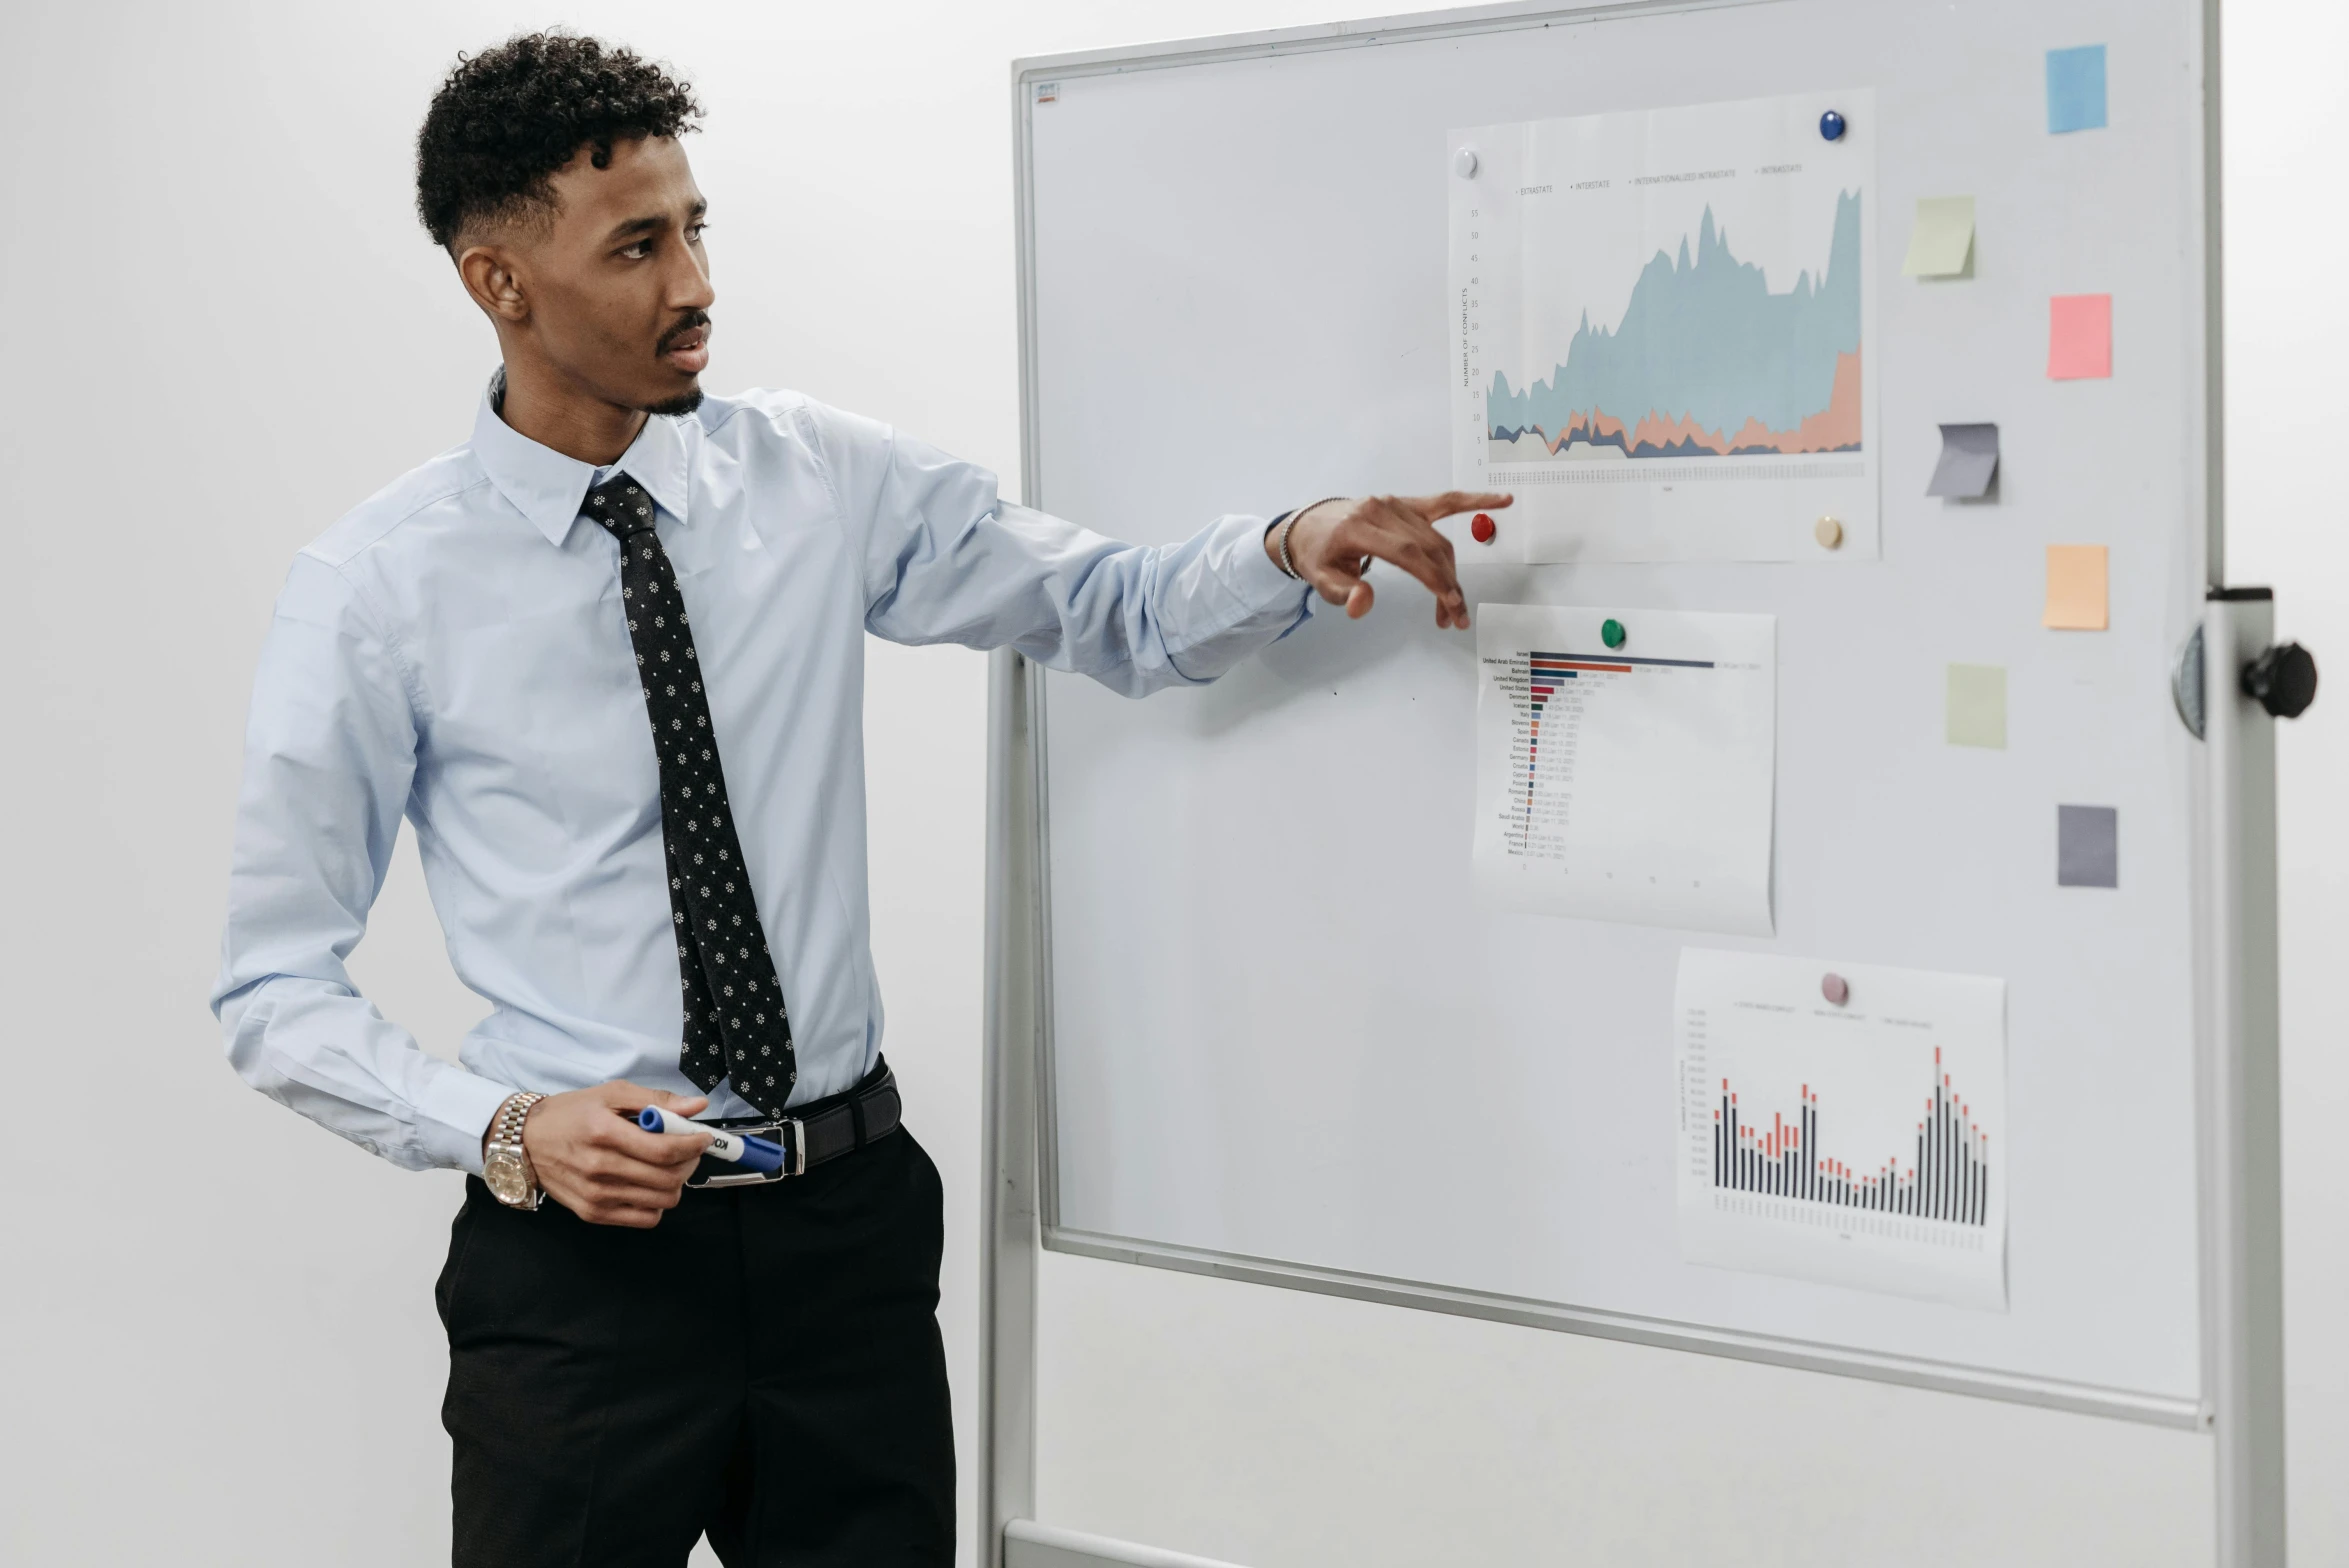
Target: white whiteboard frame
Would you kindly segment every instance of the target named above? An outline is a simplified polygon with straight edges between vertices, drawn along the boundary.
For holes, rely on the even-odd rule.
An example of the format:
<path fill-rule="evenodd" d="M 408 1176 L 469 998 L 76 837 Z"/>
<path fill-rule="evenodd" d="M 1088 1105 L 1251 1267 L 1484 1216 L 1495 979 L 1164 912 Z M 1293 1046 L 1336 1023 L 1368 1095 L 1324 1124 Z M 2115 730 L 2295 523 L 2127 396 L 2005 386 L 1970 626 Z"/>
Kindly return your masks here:
<path fill-rule="evenodd" d="M 1006 1562 L 1006 1527 L 1033 1514 L 1036 1255 L 1047 1250 L 2212 1433 L 2217 1441 L 2218 1560 L 2226 1568 L 2283 1563 L 2281 1252 L 2276 1045 L 2275 817 L 2272 721 L 2236 687 L 2235 673 L 2268 642 L 2273 611 L 2262 590 L 2222 591 L 2224 581 L 2218 0 L 2178 0 L 2200 6 L 2202 63 L 2200 280 L 2205 305 L 2198 398 L 2206 440 L 2197 454 L 2205 528 L 2208 731 L 2198 798 L 2198 1176 L 2204 1373 L 2200 1400 L 2177 1399 L 1698 1325 L 1077 1231 L 1058 1225 L 1053 1099 L 1044 671 L 1006 650 L 990 664 L 985 1122 L 982 1149 L 980 1451 L 977 1458 L 981 1563 Z M 1715 9 L 1766 0 L 1640 0 L 1562 5 L 1537 1 L 1023 59 L 1012 63 L 1024 501 L 1047 508 L 1037 427 L 1031 118 L 1035 82 L 1350 48 L 1637 14 Z M 1010 1558 L 1048 1561 L 1016 1542 Z M 1159 1561 L 1105 1554 L 1092 1561 Z"/>

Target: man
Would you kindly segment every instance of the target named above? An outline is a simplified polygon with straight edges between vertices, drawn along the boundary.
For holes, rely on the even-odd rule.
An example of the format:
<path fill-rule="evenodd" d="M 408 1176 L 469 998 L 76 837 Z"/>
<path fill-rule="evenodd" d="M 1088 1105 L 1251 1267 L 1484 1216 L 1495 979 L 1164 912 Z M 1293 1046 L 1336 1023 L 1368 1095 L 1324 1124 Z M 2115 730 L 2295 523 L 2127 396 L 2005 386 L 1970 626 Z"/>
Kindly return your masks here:
<path fill-rule="evenodd" d="M 1368 556 L 1399 564 L 1433 591 L 1438 626 L 1469 624 L 1438 517 L 1502 496 L 1323 502 L 1273 520 L 1235 515 L 1174 548 L 1133 549 L 999 499 L 992 474 L 789 392 L 704 398 L 713 306 L 701 198 L 680 141 L 699 113 L 686 83 L 593 39 L 539 34 L 460 61 L 433 101 L 418 141 L 419 213 L 496 332 L 503 361 L 465 443 L 391 484 L 299 554 L 282 592 L 256 679 L 217 1008 L 235 1069 L 255 1087 L 400 1165 L 472 1172 L 437 1295 L 453 1358 L 443 1415 L 454 1442 L 455 1560 L 461 1564 L 680 1564 L 704 1531 L 727 1564 L 950 1564 L 954 1463 L 936 1306 L 942 1199 L 936 1170 L 900 1123 L 868 944 L 861 725 L 862 638 L 1004 646 L 1132 693 L 1211 678 L 1299 623 L 1310 592 L 1364 614 Z M 342 961 L 361 936 L 404 814 L 412 822 L 453 964 L 493 1008 L 452 1064 L 426 1054 L 354 990 Z M 743 1127 L 784 1146 L 783 1179 L 762 1180 L 703 1155 L 708 1137 L 641 1130 L 645 1106 Z"/>

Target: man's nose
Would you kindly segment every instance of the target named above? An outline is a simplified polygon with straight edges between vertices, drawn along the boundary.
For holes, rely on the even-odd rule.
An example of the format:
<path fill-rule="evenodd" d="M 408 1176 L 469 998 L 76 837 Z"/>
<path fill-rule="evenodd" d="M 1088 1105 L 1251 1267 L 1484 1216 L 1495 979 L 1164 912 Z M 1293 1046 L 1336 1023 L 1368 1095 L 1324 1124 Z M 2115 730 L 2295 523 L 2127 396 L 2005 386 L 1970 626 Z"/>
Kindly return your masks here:
<path fill-rule="evenodd" d="M 708 270 L 703 262 L 689 249 L 681 248 L 682 265 L 677 268 L 671 279 L 671 307 L 680 310 L 707 309 L 714 303 L 715 293 Z"/>

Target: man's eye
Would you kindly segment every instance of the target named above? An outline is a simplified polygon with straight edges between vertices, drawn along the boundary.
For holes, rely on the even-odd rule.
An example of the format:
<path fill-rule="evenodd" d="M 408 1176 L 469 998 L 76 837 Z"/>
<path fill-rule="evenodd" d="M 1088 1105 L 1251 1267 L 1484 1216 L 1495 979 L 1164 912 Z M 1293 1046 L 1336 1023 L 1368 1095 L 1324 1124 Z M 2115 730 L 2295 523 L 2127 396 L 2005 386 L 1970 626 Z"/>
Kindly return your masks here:
<path fill-rule="evenodd" d="M 708 227 L 707 223 L 698 223 L 691 226 L 688 231 L 688 237 L 689 241 L 698 243 L 702 238 Z"/>
<path fill-rule="evenodd" d="M 650 241 L 642 241 L 623 249 L 619 254 L 628 259 L 643 259 L 650 255 Z"/>

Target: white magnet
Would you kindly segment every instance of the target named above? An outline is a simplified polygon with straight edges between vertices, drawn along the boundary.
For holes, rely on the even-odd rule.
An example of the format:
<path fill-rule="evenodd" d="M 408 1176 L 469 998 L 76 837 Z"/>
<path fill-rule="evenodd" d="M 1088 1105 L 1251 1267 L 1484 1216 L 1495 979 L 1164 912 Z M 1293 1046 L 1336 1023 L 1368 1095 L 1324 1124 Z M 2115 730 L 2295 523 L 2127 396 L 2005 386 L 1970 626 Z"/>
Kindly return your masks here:
<path fill-rule="evenodd" d="M 1455 170 L 1458 176 L 1464 179 L 1474 179 L 1479 171 L 1479 159 L 1475 148 L 1464 146 L 1456 152 L 1454 162 Z"/>

